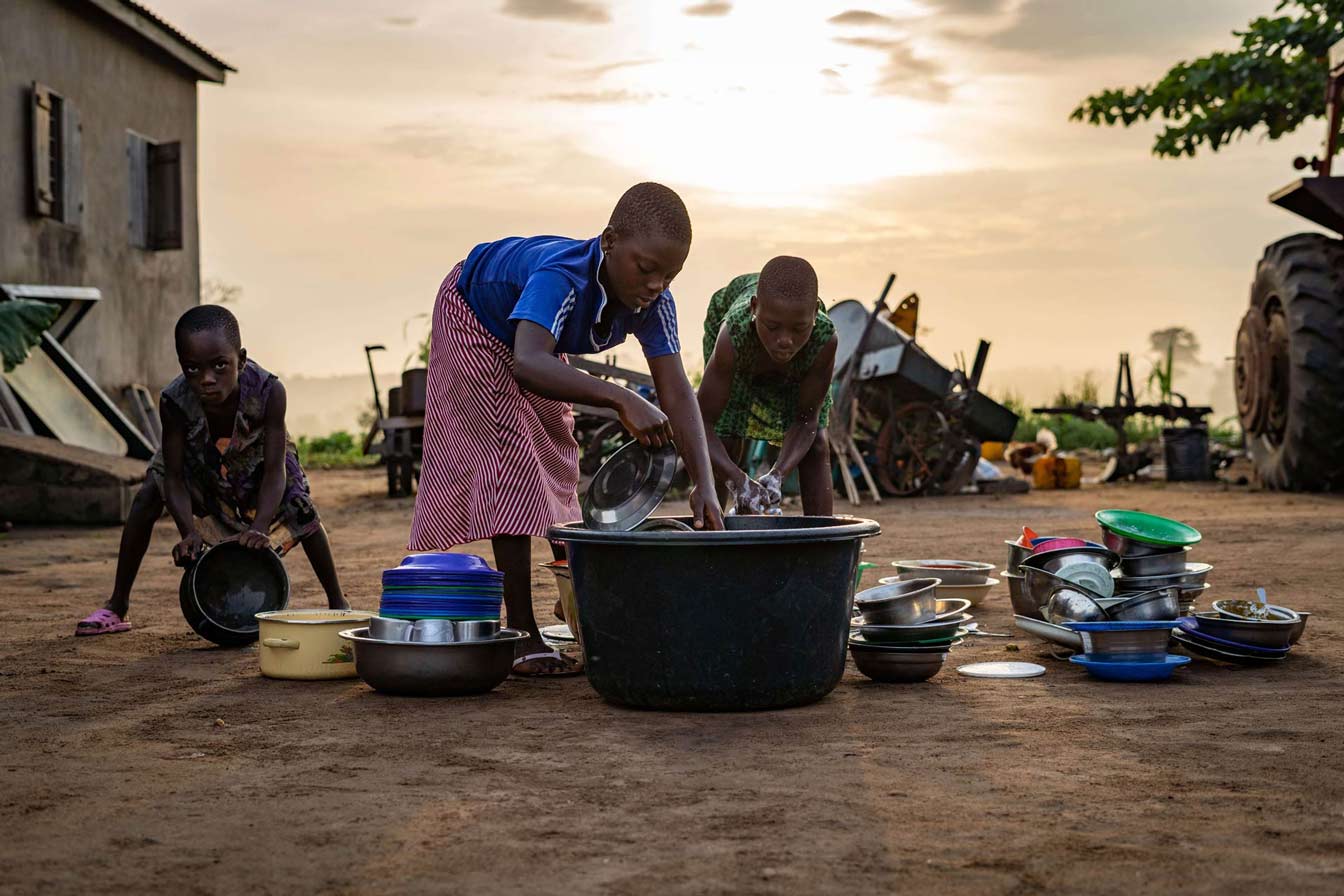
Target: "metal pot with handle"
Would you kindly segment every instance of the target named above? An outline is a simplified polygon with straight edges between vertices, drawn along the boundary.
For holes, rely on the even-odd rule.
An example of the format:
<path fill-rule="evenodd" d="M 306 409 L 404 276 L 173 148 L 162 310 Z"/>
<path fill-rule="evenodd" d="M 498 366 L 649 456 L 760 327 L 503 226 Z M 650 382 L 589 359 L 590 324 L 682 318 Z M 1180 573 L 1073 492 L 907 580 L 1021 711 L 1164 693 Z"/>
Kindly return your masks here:
<path fill-rule="evenodd" d="M 349 643 L 339 638 L 339 632 L 367 621 L 375 613 L 359 610 L 310 609 L 266 612 L 255 615 L 260 627 L 259 659 L 262 676 L 271 678 L 309 680 L 349 678 L 357 677 L 354 659 Z"/>

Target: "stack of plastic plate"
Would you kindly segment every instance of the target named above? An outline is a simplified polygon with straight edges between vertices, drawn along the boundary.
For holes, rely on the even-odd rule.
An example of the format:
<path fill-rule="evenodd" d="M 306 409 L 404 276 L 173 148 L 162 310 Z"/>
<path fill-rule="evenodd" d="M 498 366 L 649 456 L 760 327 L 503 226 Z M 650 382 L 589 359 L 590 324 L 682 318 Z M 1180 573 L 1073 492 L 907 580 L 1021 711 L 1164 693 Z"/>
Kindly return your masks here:
<path fill-rule="evenodd" d="M 404 619 L 499 620 L 503 591 L 503 574 L 492 569 L 484 559 L 474 555 L 454 553 L 432 553 L 407 556 L 397 568 L 384 571 L 380 616 Z"/>

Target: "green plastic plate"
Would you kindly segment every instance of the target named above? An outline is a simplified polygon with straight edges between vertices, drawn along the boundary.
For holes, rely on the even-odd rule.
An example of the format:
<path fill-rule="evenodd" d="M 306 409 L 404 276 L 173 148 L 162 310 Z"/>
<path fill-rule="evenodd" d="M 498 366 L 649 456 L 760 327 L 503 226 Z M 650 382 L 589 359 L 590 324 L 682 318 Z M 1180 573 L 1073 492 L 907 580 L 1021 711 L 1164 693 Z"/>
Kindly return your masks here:
<path fill-rule="evenodd" d="M 1111 509 L 1098 511 L 1094 516 L 1102 527 L 1126 538 L 1146 544 L 1167 547 L 1182 547 L 1194 545 L 1201 541 L 1202 535 L 1198 530 L 1184 523 L 1143 512 Z"/>

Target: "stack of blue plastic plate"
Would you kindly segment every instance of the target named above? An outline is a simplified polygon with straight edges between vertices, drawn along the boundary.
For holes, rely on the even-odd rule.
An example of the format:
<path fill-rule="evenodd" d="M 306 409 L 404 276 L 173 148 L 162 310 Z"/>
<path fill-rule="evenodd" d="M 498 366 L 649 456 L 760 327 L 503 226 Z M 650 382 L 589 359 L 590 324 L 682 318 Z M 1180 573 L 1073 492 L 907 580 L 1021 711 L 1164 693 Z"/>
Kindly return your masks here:
<path fill-rule="evenodd" d="M 403 619 L 447 619 L 454 620 L 499 619 L 503 590 L 503 574 L 492 569 L 484 559 L 474 555 L 454 553 L 433 553 L 407 556 L 397 568 L 384 571 L 380 616 Z"/>

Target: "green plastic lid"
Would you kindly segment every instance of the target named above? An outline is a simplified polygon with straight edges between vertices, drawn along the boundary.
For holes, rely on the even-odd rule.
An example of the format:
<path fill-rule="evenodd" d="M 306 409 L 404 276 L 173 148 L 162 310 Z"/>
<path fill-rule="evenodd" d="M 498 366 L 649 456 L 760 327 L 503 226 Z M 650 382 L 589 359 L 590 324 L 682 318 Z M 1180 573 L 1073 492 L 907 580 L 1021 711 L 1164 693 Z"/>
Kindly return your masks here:
<path fill-rule="evenodd" d="M 1129 539 L 1146 544 L 1167 547 L 1182 547 L 1194 545 L 1201 541 L 1202 535 L 1198 530 L 1184 523 L 1144 512 L 1110 509 L 1096 512 L 1095 518 L 1103 528 Z"/>

